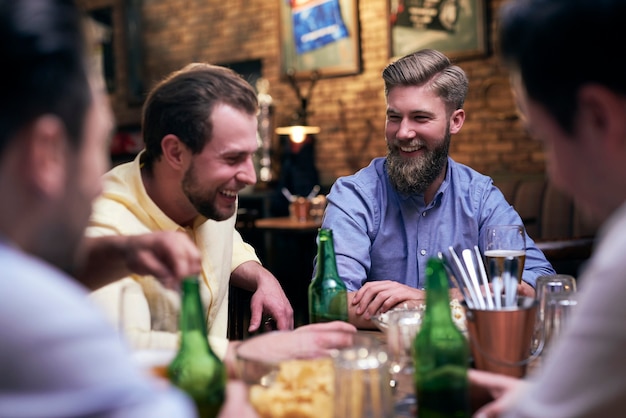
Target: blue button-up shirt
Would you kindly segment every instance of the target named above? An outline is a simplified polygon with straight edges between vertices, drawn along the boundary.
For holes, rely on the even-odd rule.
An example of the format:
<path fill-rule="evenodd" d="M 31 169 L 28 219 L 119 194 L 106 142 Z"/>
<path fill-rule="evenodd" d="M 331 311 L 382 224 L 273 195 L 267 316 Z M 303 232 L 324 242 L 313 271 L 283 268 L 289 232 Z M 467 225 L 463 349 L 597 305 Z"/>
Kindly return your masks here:
<path fill-rule="evenodd" d="M 350 291 L 358 290 L 366 281 L 393 280 L 417 288 L 423 288 L 425 284 L 425 269 L 427 260 L 441 252 L 449 258 L 449 246 L 453 246 L 459 257 L 463 249 L 472 249 L 477 244 L 484 255 L 484 237 L 487 225 L 508 224 L 522 224 L 521 218 L 490 178 L 449 158 L 445 179 L 431 202 L 426 206 L 423 194 L 409 196 L 398 193 L 389 180 L 385 167 L 385 158 L 375 158 L 369 166 L 352 175 L 337 179 L 328 196 L 328 204 L 321 227 L 332 229 L 335 247 L 338 271 Z M 526 259 L 522 279 L 534 287 L 537 276 L 556 273 L 531 238 L 526 236 Z"/>

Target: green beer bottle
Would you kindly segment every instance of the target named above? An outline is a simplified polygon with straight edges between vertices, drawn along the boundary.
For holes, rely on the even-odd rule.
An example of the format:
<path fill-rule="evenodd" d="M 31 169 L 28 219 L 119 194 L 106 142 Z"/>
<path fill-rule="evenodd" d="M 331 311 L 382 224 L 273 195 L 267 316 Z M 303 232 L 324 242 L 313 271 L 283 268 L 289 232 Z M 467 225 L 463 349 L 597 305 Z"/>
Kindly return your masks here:
<path fill-rule="evenodd" d="M 470 417 L 469 386 L 467 374 L 469 363 L 469 346 L 466 339 L 453 322 L 450 307 L 448 278 L 442 260 L 432 258 L 427 261 L 426 274 L 426 308 L 420 330 L 416 336 L 413 345 L 413 353 L 415 370 L 414 379 L 417 398 L 417 418 L 453 418 Z"/>
<path fill-rule="evenodd" d="M 309 286 L 308 292 L 309 312 L 309 317 L 310 323 L 325 322 L 336 320 L 348 321 L 347 294 L 346 286 L 338 274 L 335 256 L 332 230 L 328 229 L 320 228 L 318 235 L 318 247 L 316 265 L 316 274 Z"/>
<path fill-rule="evenodd" d="M 168 367 L 168 377 L 172 383 L 187 393 L 196 404 L 200 418 L 212 418 L 217 416 L 224 400 L 227 375 L 225 366 L 212 350 L 208 342 L 206 329 L 205 314 L 199 292 L 199 283 L 197 277 L 186 277 L 182 283 L 182 303 L 180 319 L 181 342 L 177 354 Z"/>

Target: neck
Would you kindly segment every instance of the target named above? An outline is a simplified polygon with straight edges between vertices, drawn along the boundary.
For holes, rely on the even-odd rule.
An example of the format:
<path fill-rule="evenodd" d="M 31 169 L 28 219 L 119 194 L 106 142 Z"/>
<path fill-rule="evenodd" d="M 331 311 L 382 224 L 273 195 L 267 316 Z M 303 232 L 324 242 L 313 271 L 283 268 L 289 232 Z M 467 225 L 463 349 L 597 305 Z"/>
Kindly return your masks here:
<path fill-rule="evenodd" d="M 153 165 L 151 172 L 142 167 L 141 171 L 141 178 L 147 194 L 160 209 L 170 218 L 178 224 L 184 227 L 192 226 L 194 221 L 198 214 L 193 207 L 182 191 L 182 174 L 168 169 L 163 165 L 158 162 Z"/>

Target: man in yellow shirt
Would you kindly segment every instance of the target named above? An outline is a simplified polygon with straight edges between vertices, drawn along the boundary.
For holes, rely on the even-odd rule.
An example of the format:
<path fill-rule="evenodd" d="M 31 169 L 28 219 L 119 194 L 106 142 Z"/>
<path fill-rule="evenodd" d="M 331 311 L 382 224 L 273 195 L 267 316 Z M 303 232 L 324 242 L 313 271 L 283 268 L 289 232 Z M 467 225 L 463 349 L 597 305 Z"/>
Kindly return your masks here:
<path fill-rule="evenodd" d="M 202 253 L 201 294 L 207 310 L 207 320 L 212 346 L 224 357 L 227 347 L 228 295 L 229 284 L 252 291 L 250 331 L 258 329 L 263 314 L 272 315 L 279 329 L 293 329 L 293 311 L 279 283 L 269 271 L 262 267 L 252 247 L 244 242 L 235 228 L 238 191 L 257 182 L 252 157 L 257 149 L 257 97 L 251 86 L 230 69 L 206 64 L 191 64 L 181 70 L 173 73 L 156 85 L 148 96 L 144 106 L 142 123 L 145 148 L 132 162 L 115 167 L 104 176 L 104 193 L 95 203 L 87 236 L 140 234 L 155 231 L 179 231 L 188 235 Z M 154 277 L 133 275 L 93 292 L 92 297 L 124 331 L 134 348 L 175 348 L 178 341 L 176 332 L 180 298 L 175 291 L 167 289 Z"/>

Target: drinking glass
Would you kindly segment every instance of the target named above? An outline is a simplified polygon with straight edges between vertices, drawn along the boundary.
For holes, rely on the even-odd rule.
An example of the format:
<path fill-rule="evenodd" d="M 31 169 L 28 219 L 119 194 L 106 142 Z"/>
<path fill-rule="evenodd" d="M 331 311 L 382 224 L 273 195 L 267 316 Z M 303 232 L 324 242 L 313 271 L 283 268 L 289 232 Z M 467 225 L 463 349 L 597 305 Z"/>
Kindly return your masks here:
<path fill-rule="evenodd" d="M 546 351 L 553 334 L 557 333 L 562 328 L 560 320 L 561 312 L 552 312 L 548 313 L 548 305 L 556 302 L 557 298 L 568 298 L 572 294 L 571 299 L 575 302 L 576 284 L 576 280 L 572 275 L 558 274 L 553 275 L 546 275 L 538 277 L 536 283 L 536 298 L 538 302 L 537 316 L 534 336 L 533 341 L 533 349 L 537 349 L 543 339 L 544 349 Z M 550 309 L 559 308 L 559 306 L 551 306 Z M 557 324 L 553 323 L 556 318 Z M 558 297 L 556 295 L 565 295 Z"/>
<path fill-rule="evenodd" d="M 391 358 L 392 373 L 401 373 L 412 374 L 413 370 L 412 347 L 415 337 L 421 326 L 422 317 L 424 310 L 419 308 L 414 308 L 403 310 L 393 310 L 388 312 L 388 323 L 387 338 L 388 346 Z"/>
<path fill-rule="evenodd" d="M 422 318 L 424 311 L 424 305 L 419 304 L 415 307 L 401 310 L 393 310 L 388 312 L 388 320 L 387 339 L 390 358 L 390 368 L 395 388 L 400 393 L 408 394 L 398 401 L 394 408 L 395 415 L 399 417 L 409 416 L 413 416 L 412 412 L 415 408 L 416 400 L 412 386 L 414 369 L 412 350 L 414 339 L 421 326 Z M 411 387 L 401 387 L 407 383 L 411 383 Z"/>
<path fill-rule="evenodd" d="M 577 305 L 577 292 L 570 292 L 568 293 L 548 293 L 546 299 L 546 303 L 544 315 L 544 322 L 543 326 L 544 332 L 544 350 L 549 349 L 560 336 L 567 325 Z"/>
<path fill-rule="evenodd" d="M 340 349 L 335 351 L 331 354 L 334 360 L 335 380 L 334 409 L 334 416 L 345 418 L 390 418 L 394 416 L 393 407 L 393 396 L 390 381 L 388 358 L 387 352 L 378 344 L 373 344 L 369 341 L 365 341 L 365 344 L 357 342 L 354 346 Z"/>
<path fill-rule="evenodd" d="M 492 225 L 487 227 L 487 231 L 484 255 L 486 259 L 487 271 L 492 281 L 498 278 L 503 278 L 506 272 L 505 265 L 505 261 L 510 258 L 517 259 L 517 271 L 512 273 L 516 274 L 518 283 L 521 283 L 522 273 L 524 268 L 526 253 L 525 231 L 523 225 Z"/>

